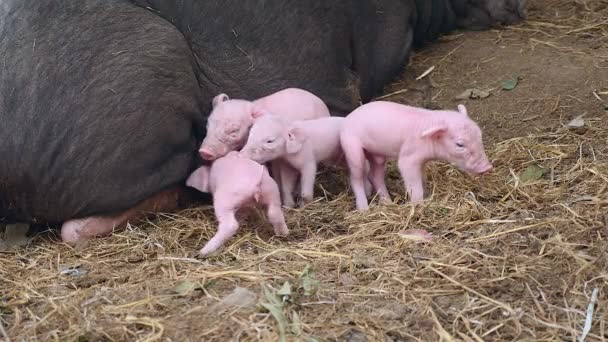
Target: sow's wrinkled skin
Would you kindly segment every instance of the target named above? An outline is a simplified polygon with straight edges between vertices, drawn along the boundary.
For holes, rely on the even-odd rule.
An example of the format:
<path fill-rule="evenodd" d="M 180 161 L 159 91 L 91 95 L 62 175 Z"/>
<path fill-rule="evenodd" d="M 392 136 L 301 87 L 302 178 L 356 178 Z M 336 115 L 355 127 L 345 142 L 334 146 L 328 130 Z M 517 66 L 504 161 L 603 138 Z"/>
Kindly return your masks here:
<path fill-rule="evenodd" d="M 385 184 L 385 164 L 387 159 L 397 159 L 400 172 L 411 201 L 415 202 L 422 201 L 424 196 L 423 181 L 423 168 L 426 162 L 433 160 L 448 162 L 453 164 L 460 169 L 472 175 L 479 175 L 490 171 L 492 167 L 484 151 L 481 131 L 478 125 L 470 118 L 464 105 L 458 105 L 458 111 L 435 110 L 427 110 L 384 101 L 377 101 L 361 106 L 346 117 L 340 135 L 340 139 L 350 171 L 351 185 L 356 198 L 356 208 L 363 211 L 369 207 L 364 189 L 365 163 L 366 158 L 370 163 L 370 178 L 380 197 L 390 202 L 390 196 Z"/>
<path fill-rule="evenodd" d="M 217 232 L 200 251 L 200 256 L 207 256 L 217 251 L 231 238 L 237 233 L 239 226 L 236 216 L 238 209 L 250 207 L 259 204 L 265 206 L 267 215 L 277 235 L 285 236 L 289 234 L 282 210 L 278 186 L 270 176 L 265 167 L 247 158 L 241 157 L 238 152 L 233 151 L 214 161 L 210 167 L 203 166 L 194 171 L 186 181 L 186 185 L 194 188 L 202 192 L 212 192 L 215 215 L 219 224 Z"/>
<path fill-rule="evenodd" d="M 330 117 L 311 120 L 303 120 L 290 123 L 275 115 L 266 115 L 255 122 L 250 131 L 246 145 L 239 153 L 260 163 L 265 163 L 271 161 L 280 160 L 281 189 L 283 198 L 283 204 L 287 207 L 294 207 L 293 194 L 299 174 L 302 203 L 306 204 L 312 201 L 318 163 L 342 167 L 346 166 L 341 146 L 339 133 L 344 121 L 344 117 Z M 371 193 L 371 185 L 366 178 L 366 194 Z"/>
<path fill-rule="evenodd" d="M 239 150 L 244 146 L 250 129 L 256 120 L 262 116 L 270 113 L 278 115 L 289 121 L 313 119 L 330 116 L 329 110 L 325 104 L 320 98 L 305 90 L 294 88 L 288 88 L 254 101 L 248 101 L 240 99 L 231 99 L 225 94 L 219 94 L 213 100 L 213 109 L 208 119 L 207 126 L 207 134 L 199 150 L 201 157 L 207 160 L 213 160 L 226 154 L 231 151 Z"/>

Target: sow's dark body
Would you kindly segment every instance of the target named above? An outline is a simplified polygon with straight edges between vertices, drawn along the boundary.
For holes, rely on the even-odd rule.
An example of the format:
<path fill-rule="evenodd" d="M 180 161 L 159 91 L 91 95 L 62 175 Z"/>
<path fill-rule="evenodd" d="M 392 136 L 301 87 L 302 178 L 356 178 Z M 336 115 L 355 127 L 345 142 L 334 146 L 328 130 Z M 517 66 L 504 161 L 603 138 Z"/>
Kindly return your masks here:
<path fill-rule="evenodd" d="M 181 182 L 192 167 L 193 157 L 202 132 L 205 108 L 196 77 L 195 65 L 190 48 L 179 31 L 160 17 L 120 0 L 87 1 L 43 0 L 5 0 L 0 7 L 0 53 L 1 57 L 0 98 L 0 215 L 9 220 L 60 222 L 70 218 L 122 211 L 161 190 Z"/>
<path fill-rule="evenodd" d="M 413 46 L 435 39 L 439 34 L 459 27 L 486 28 L 495 23 L 511 23 L 520 19 L 525 0 L 225 0 L 221 1 L 169 0 L 5 0 L 0 3 L 0 198 L 0 218 L 6 221 L 59 223 L 89 216 L 118 214 L 167 189 L 182 186 L 189 173 L 198 165 L 197 148 L 205 133 L 205 119 L 209 112 L 211 98 L 222 91 L 234 98 L 254 99 L 288 87 L 298 87 L 313 92 L 324 100 L 335 115 L 346 115 L 362 101 L 367 102 L 406 65 Z"/>

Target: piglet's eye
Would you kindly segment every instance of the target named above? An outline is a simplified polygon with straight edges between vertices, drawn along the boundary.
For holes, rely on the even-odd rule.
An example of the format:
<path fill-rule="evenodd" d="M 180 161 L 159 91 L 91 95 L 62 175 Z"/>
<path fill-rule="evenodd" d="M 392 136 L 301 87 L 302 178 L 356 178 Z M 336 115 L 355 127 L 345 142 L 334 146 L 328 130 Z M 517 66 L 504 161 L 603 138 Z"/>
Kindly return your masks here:
<path fill-rule="evenodd" d="M 276 139 L 274 138 L 268 138 L 266 141 L 266 143 L 270 144 L 274 142 Z"/>
<path fill-rule="evenodd" d="M 464 148 L 464 144 L 459 142 L 456 142 L 456 146 L 460 148 Z"/>

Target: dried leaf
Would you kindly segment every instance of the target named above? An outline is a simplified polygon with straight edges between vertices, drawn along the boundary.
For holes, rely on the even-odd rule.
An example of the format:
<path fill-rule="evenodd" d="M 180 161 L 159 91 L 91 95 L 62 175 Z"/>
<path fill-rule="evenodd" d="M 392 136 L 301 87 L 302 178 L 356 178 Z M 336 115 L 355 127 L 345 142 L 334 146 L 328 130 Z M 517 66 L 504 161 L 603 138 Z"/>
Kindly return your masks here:
<path fill-rule="evenodd" d="M 398 232 L 398 235 L 403 238 L 417 242 L 430 242 L 432 239 L 432 234 L 427 231 L 423 229 L 408 229 L 406 230 L 402 230 Z"/>
<path fill-rule="evenodd" d="M 545 174 L 545 170 L 543 168 L 536 164 L 531 164 L 524 170 L 520 176 L 520 180 L 524 183 L 526 183 L 530 181 L 534 181 L 540 179 Z"/>
<path fill-rule="evenodd" d="M 483 99 L 488 97 L 491 95 L 489 91 L 482 90 L 475 88 L 471 88 L 464 91 L 464 92 L 454 98 L 460 100 L 473 99 Z"/>
<path fill-rule="evenodd" d="M 584 127 L 585 123 L 585 120 L 583 119 L 583 115 L 580 115 L 576 117 L 567 124 L 567 127 L 571 129 L 576 129 Z"/>
<path fill-rule="evenodd" d="M 59 272 L 61 275 L 76 276 L 74 277 L 86 275 L 88 271 L 84 269 L 82 269 L 80 265 L 76 265 L 78 266 L 60 266 L 59 268 Z"/>
<path fill-rule="evenodd" d="M 257 295 L 253 292 L 246 288 L 241 287 L 237 286 L 230 294 L 226 296 L 221 300 L 213 306 L 212 311 L 217 309 L 232 308 L 241 308 L 254 307 L 256 303 L 257 299 Z"/>
<path fill-rule="evenodd" d="M 518 85 L 519 77 L 517 76 L 510 79 L 506 80 L 502 82 L 502 89 L 507 90 L 512 90 Z"/>
<path fill-rule="evenodd" d="M 8 224 L 5 226 L 4 237 L 0 242 L 0 251 L 9 251 L 23 246 L 28 243 L 29 239 L 26 235 L 29 229 L 29 225 L 20 223 L 15 224 Z"/>
<path fill-rule="evenodd" d="M 173 290 L 180 296 L 186 296 L 190 294 L 195 290 L 197 289 L 201 289 L 204 287 L 198 282 L 193 282 L 186 280 L 179 283 L 175 286 Z"/>
<path fill-rule="evenodd" d="M 344 335 L 343 340 L 347 342 L 365 342 L 368 340 L 366 334 L 360 331 L 353 329 L 352 329 Z"/>

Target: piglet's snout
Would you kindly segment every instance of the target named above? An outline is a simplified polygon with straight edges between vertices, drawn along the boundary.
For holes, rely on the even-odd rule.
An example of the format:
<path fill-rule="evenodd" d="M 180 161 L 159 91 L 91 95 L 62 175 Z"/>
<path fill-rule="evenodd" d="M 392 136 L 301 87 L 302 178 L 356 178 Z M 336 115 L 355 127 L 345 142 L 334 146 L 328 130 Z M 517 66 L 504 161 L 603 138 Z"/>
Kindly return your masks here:
<path fill-rule="evenodd" d="M 215 154 L 211 149 L 207 147 L 204 147 L 198 150 L 200 157 L 206 160 L 214 160 L 215 158 Z"/>
<path fill-rule="evenodd" d="M 490 173 L 493 169 L 493 168 L 492 164 L 488 162 L 488 163 L 479 168 L 479 174 L 485 174 Z"/>
<path fill-rule="evenodd" d="M 484 159 L 478 161 L 473 168 L 473 172 L 477 175 L 481 175 L 489 173 L 493 170 L 493 166 L 486 158 L 482 158 Z"/>

